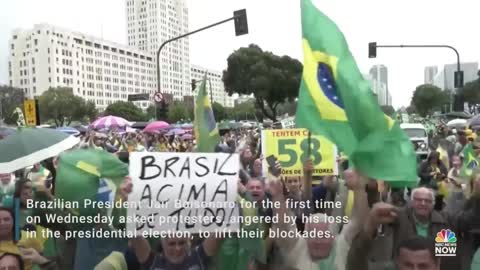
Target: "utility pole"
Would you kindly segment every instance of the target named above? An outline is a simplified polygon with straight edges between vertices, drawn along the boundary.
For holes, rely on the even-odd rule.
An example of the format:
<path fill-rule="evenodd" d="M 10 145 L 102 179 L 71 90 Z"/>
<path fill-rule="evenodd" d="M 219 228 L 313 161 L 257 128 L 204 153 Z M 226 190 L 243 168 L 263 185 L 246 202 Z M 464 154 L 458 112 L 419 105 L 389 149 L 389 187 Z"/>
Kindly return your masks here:
<path fill-rule="evenodd" d="M 186 37 L 191 35 L 208 29 L 225 23 L 234 20 L 235 26 L 235 32 L 237 36 L 248 34 L 248 25 L 246 9 L 241 9 L 243 10 L 238 10 L 233 12 L 233 17 L 223 20 L 213 24 L 209 25 L 188 33 L 175 37 L 166 41 L 161 44 L 158 50 L 156 55 L 157 61 L 157 91 L 161 93 L 161 72 L 160 57 L 162 49 L 168 44 L 172 42 Z"/>
<path fill-rule="evenodd" d="M 375 42 L 369 42 L 369 58 L 376 58 L 377 54 L 377 48 L 447 48 L 452 50 L 455 52 L 457 59 L 457 70 L 454 74 L 454 82 L 455 92 L 454 97 L 451 104 L 451 111 L 455 110 L 458 111 L 463 111 L 463 102 L 461 102 L 461 98 L 459 95 L 458 90 L 463 87 L 464 81 L 463 71 L 461 71 L 460 57 L 457 49 L 452 46 L 448 45 L 379 45 Z M 461 103 L 462 108 L 459 107 Z"/>

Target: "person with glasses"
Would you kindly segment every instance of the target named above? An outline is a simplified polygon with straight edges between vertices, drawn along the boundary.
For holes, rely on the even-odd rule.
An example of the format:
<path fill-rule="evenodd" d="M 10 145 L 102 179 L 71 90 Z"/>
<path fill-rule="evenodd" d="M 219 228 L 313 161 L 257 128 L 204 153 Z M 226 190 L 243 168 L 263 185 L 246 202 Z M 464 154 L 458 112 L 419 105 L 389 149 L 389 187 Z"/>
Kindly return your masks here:
<path fill-rule="evenodd" d="M 457 235 L 461 235 L 456 226 L 466 223 L 463 218 L 449 217 L 444 213 L 440 213 L 434 209 L 435 196 L 433 190 L 425 187 L 420 187 L 412 190 L 410 204 L 404 208 L 398 208 L 390 204 L 384 203 L 376 203 L 371 210 L 363 229 L 354 239 L 349 254 L 347 269 L 357 270 L 368 269 L 393 269 L 395 247 L 399 245 L 401 241 L 415 237 L 429 238 L 434 239 L 439 232 L 443 229 L 449 229 Z M 460 269 L 461 265 L 458 257 L 449 257 L 442 260 L 440 269 L 444 270 L 449 269 Z M 378 234 L 380 225 L 384 227 L 382 236 Z"/>

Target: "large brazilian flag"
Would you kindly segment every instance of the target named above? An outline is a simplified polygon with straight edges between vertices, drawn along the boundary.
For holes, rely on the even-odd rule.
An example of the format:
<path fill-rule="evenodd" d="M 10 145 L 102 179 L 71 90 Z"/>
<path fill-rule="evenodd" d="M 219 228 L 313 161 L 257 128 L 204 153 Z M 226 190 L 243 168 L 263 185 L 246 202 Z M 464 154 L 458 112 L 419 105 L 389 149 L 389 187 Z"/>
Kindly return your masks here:
<path fill-rule="evenodd" d="M 350 160 L 358 170 L 370 177 L 379 180 L 384 180 L 394 186 L 412 186 L 416 184 L 416 158 L 413 146 L 408 138 L 400 128 L 399 124 L 384 114 L 379 106 L 368 81 L 363 78 L 349 49 L 344 36 L 333 21 L 317 9 L 311 0 L 301 0 L 301 8 L 304 60 L 304 67 L 297 109 L 296 120 L 297 126 L 325 136 L 336 144 L 343 152 L 349 156 Z"/>

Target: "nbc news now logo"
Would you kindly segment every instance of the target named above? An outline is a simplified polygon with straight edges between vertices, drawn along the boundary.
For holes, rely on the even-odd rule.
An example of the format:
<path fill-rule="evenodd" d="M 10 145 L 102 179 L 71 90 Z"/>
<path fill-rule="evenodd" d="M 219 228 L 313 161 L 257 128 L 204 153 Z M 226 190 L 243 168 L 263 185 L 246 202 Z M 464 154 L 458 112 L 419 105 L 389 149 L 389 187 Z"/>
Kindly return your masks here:
<path fill-rule="evenodd" d="M 456 256 L 456 255 L 457 243 L 456 245 L 457 240 L 455 236 L 455 233 L 453 232 L 449 229 L 442 229 L 441 231 L 437 233 L 437 235 L 435 239 L 435 255 L 438 256 Z"/>

